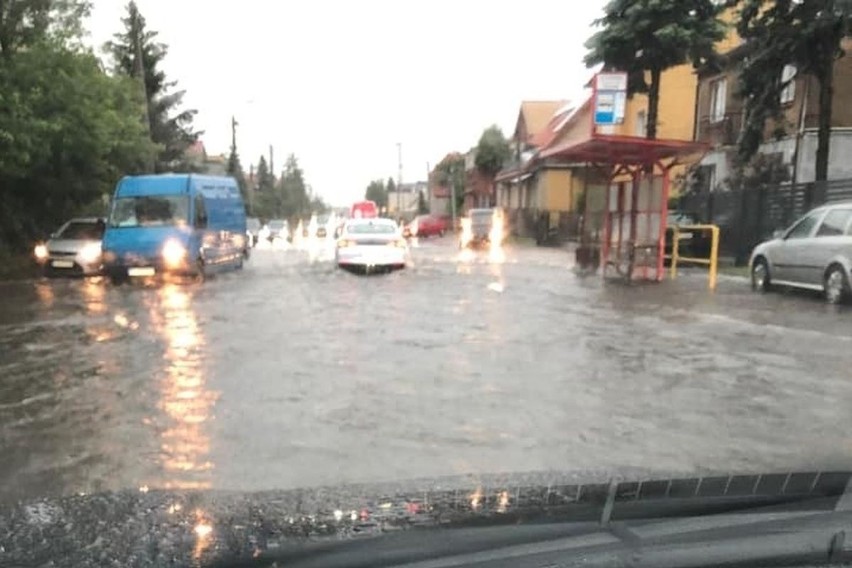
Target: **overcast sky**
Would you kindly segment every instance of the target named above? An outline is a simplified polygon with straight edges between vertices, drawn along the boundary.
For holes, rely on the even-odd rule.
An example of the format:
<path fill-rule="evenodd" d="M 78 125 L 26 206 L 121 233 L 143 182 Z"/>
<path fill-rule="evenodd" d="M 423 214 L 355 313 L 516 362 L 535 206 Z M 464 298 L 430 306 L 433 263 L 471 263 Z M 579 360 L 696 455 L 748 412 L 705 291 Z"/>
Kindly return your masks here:
<path fill-rule="evenodd" d="M 273 144 L 276 170 L 280 170 L 286 155 L 295 152 L 313 189 L 333 204 L 344 205 L 361 196 L 370 179 L 397 176 L 397 142 L 402 144 L 403 181 L 425 180 L 427 163 L 435 164 L 450 150 L 464 151 L 475 144 L 483 128 L 495 122 L 511 134 L 521 100 L 577 98 L 590 74 L 582 64 L 584 40 L 591 34 L 591 21 L 600 15 L 606 0 L 242 0 L 234 3 L 209 0 L 136 0 L 149 26 L 170 49 L 163 70 L 186 91 L 186 106 L 199 110 L 196 121 L 209 154 L 226 153 L 230 146 L 230 115 L 237 116 L 239 153 L 246 170 Z M 92 42 L 99 45 L 120 27 L 126 4 L 123 0 L 96 0 L 88 27 Z"/>

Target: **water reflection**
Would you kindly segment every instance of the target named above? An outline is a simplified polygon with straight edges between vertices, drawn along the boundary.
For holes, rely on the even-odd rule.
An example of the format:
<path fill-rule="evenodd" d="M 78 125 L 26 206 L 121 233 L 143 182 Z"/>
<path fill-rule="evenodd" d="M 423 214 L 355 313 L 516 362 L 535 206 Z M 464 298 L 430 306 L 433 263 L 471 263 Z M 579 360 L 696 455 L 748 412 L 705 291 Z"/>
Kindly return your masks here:
<path fill-rule="evenodd" d="M 42 282 L 44 281 L 35 283 L 35 289 L 37 297 L 43 308 L 52 308 L 55 301 L 55 294 L 53 288 L 49 282 Z"/>
<path fill-rule="evenodd" d="M 164 285 L 150 299 L 153 330 L 165 339 L 164 372 L 159 384 L 160 398 L 158 406 L 164 413 L 165 425 L 161 433 L 160 459 L 164 477 L 161 486 L 171 489 L 210 489 L 213 464 L 209 459 L 210 441 L 206 428 L 218 395 L 207 388 L 202 364 L 203 358 L 204 342 L 191 301 L 190 289 L 176 285 Z"/>

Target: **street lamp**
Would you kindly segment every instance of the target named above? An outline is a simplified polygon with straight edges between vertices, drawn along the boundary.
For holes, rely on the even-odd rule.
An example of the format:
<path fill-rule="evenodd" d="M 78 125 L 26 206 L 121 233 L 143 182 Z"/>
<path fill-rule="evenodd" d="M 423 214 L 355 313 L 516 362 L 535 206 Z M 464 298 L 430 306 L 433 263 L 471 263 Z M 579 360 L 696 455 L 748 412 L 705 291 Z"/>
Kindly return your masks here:
<path fill-rule="evenodd" d="M 398 175 L 396 191 L 397 195 L 397 215 L 401 215 L 401 202 L 402 180 L 402 155 L 401 150 L 402 146 L 401 142 L 397 142 L 398 152 Z"/>

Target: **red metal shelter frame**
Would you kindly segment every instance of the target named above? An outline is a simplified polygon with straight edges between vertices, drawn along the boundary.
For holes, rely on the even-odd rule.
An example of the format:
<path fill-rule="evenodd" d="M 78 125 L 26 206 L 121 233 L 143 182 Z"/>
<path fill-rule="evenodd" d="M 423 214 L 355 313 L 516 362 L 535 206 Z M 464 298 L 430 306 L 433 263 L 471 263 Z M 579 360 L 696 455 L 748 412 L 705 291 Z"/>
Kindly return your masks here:
<path fill-rule="evenodd" d="M 684 159 L 707 151 L 707 145 L 698 142 L 666 139 L 649 139 L 631 136 L 599 134 L 593 131 L 589 139 L 568 141 L 542 152 L 542 158 L 557 157 L 573 163 L 584 163 L 608 171 L 604 216 L 603 239 L 601 243 L 600 269 L 605 276 L 607 267 L 614 264 L 618 270 L 622 252 L 625 223 L 629 229 L 627 278 L 634 279 L 634 261 L 637 250 L 642 249 L 647 256 L 651 248 L 656 250 L 654 280 L 661 281 L 664 274 L 664 245 L 670 183 L 670 170 Z M 617 228 L 616 253 L 618 257 L 615 263 L 610 259 L 614 227 Z M 648 280 L 648 263 L 643 266 L 641 277 Z M 613 185 L 616 179 L 628 175 L 630 180 Z M 639 235 L 640 215 L 645 227 L 644 235 Z M 583 219 L 584 224 L 589 215 L 587 198 Z M 651 219 L 659 215 L 655 235 Z M 642 200 L 649 206 L 644 211 L 638 208 Z M 641 191 L 643 180 L 650 184 L 645 192 Z M 661 186 L 658 191 L 654 178 L 661 178 Z M 584 190 L 588 190 L 588 182 L 584 181 Z M 627 194 L 627 182 L 631 190 Z M 638 240 L 644 236 L 644 243 Z"/>

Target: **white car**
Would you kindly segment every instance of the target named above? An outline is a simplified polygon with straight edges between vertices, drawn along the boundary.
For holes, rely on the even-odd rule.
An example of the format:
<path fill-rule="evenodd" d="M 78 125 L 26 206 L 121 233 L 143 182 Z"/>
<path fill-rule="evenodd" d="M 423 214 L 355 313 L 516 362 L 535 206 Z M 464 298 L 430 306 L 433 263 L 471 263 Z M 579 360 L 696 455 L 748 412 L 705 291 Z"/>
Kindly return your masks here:
<path fill-rule="evenodd" d="M 401 230 L 397 223 L 391 219 L 375 218 L 350 219 L 344 226 L 337 242 L 335 252 L 335 261 L 340 268 L 361 268 L 367 270 L 374 268 L 405 268 L 409 261 L 410 253 L 407 242 L 403 237 Z"/>
<path fill-rule="evenodd" d="M 90 276 L 101 274 L 102 256 L 101 243 L 105 228 L 105 222 L 99 218 L 74 218 L 63 225 L 59 230 L 52 234 L 49 240 L 36 246 L 34 252 L 36 260 L 42 267 L 45 274 L 51 276 L 60 274 Z"/>

